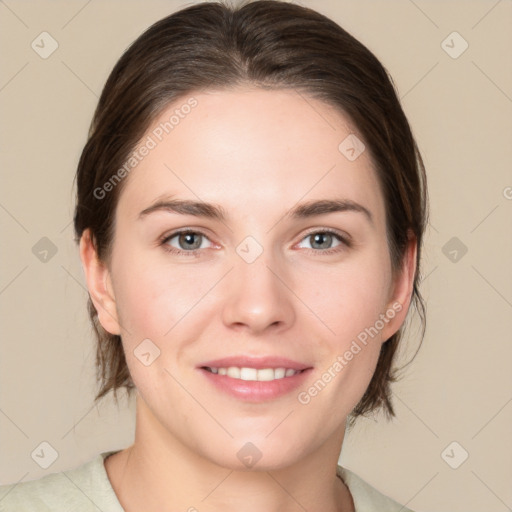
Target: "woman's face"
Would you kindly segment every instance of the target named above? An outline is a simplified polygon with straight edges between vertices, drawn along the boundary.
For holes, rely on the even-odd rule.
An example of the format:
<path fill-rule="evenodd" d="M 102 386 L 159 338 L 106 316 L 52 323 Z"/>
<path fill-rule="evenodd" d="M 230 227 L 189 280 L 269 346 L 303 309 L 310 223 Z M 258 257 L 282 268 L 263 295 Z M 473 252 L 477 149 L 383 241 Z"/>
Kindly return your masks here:
<path fill-rule="evenodd" d="M 369 155 L 353 138 L 346 139 L 354 130 L 348 119 L 326 104 L 293 91 L 235 90 L 192 94 L 170 105 L 149 129 L 138 148 L 136 165 L 129 171 L 117 207 L 112 258 L 106 287 L 112 298 L 110 315 L 108 298 L 99 309 L 100 321 L 109 332 L 121 335 L 129 370 L 148 413 L 159 427 L 145 434 L 173 438 L 207 459 L 225 467 L 240 468 L 247 455 L 257 458 L 259 467 L 279 468 L 342 439 L 346 418 L 365 392 L 374 371 L 382 343 L 401 326 L 408 304 L 411 282 L 393 281 L 386 237 L 385 206 Z M 289 368 L 306 370 L 281 379 L 283 371 L 255 371 L 259 369 Z M 215 367 L 249 367 L 223 375 Z M 161 205 L 185 200 L 182 206 Z M 233 356 L 241 361 L 216 361 Z"/>

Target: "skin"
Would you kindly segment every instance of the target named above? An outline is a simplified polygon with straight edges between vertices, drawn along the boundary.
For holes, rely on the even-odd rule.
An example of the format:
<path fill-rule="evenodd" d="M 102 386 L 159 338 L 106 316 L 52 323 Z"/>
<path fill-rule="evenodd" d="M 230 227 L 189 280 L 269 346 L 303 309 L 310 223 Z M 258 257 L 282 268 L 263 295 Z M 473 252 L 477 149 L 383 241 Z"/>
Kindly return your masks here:
<path fill-rule="evenodd" d="M 256 511 L 353 511 L 351 494 L 335 473 L 348 415 L 365 392 L 376 365 L 381 345 L 402 326 L 411 297 L 417 246 L 411 241 L 399 273 L 393 275 L 386 238 L 385 203 L 367 150 L 351 162 L 337 148 L 349 133 L 357 133 L 347 117 L 320 101 L 291 90 L 271 91 L 240 88 L 193 94 L 199 104 L 129 173 L 117 207 L 111 264 L 99 262 L 87 230 L 80 241 L 80 253 L 89 291 L 103 327 L 112 334 L 121 334 L 130 372 L 137 388 L 135 441 L 131 446 L 106 460 L 104 467 L 125 511 Z M 306 383 L 295 391 L 274 400 L 251 403 L 226 395 L 210 385 L 196 367 L 202 362 L 235 354 L 285 356 L 313 367 Z M 308 389 L 348 349 L 357 335 L 398 302 L 403 308 L 307 405 L 299 403 L 297 393 Z M 227 221 L 160 211 L 139 218 L 139 213 L 164 195 L 215 203 L 226 209 Z M 337 198 L 348 199 L 368 208 L 373 220 L 356 211 L 328 213 L 304 219 L 289 219 L 284 215 L 299 202 Z M 200 246 L 196 256 L 167 253 L 158 239 L 181 228 L 190 228 L 205 234 L 188 241 L 175 236 L 166 245 L 184 251 Z M 250 264 L 240 257 L 235 248 L 250 235 L 264 248 L 262 254 Z M 147 337 L 162 351 L 149 367 L 134 356 L 134 349 Z M 247 442 L 253 443 L 263 455 L 251 470 L 243 466 L 236 454 Z M 315 243 L 313 234 L 329 228 L 351 237 L 351 247 L 336 238 Z M 148 130 L 147 135 L 187 99 L 172 103 Z"/>

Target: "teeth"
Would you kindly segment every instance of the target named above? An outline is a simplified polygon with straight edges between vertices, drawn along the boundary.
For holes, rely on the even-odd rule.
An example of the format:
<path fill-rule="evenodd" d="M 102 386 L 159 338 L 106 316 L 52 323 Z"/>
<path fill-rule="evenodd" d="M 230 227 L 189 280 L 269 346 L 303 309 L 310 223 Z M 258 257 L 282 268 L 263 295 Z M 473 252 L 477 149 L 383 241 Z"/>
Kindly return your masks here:
<path fill-rule="evenodd" d="M 275 378 L 278 379 L 285 377 L 286 373 L 286 370 L 283 368 L 277 368 L 274 370 L 275 376 Z"/>
<path fill-rule="evenodd" d="M 229 377 L 246 381 L 270 381 L 292 376 L 301 372 L 293 369 L 279 368 L 274 369 L 272 368 L 259 369 L 244 367 L 241 368 L 237 367 L 230 367 L 226 368 L 208 368 L 208 370 L 215 374 L 226 375 Z"/>
<path fill-rule="evenodd" d="M 232 378 L 239 379 L 240 379 L 241 375 L 241 371 L 240 368 L 234 367 L 229 367 L 227 370 L 227 376 Z"/>

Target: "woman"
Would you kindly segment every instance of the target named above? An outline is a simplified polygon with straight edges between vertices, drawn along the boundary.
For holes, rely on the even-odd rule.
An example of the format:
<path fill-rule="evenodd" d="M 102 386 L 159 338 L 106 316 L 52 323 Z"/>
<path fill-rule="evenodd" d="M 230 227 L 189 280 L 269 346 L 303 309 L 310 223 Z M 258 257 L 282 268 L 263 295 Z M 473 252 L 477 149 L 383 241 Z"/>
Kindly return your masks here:
<path fill-rule="evenodd" d="M 89 311 L 98 340 L 97 363 L 101 386 L 95 400 L 124 388 L 136 392 L 136 433 L 134 443 L 125 450 L 105 452 L 80 468 L 2 489 L 1 510 L 192 511 L 266 510 L 378 511 L 407 510 L 337 463 L 347 426 L 360 415 L 382 410 L 393 416 L 389 385 L 395 378 L 394 359 L 411 302 L 424 318 L 422 300 L 418 289 L 421 246 L 426 220 L 426 184 L 422 160 L 388 74 L 373 54 L 334 22 L 310 9 L 278 1 L 259 0 L 235 8 L 215 2 L 192 6 L 159 21 L 138 38 L 119 60 L 104 87 L 78 167 L 75 230 L 90 296 Z"/>

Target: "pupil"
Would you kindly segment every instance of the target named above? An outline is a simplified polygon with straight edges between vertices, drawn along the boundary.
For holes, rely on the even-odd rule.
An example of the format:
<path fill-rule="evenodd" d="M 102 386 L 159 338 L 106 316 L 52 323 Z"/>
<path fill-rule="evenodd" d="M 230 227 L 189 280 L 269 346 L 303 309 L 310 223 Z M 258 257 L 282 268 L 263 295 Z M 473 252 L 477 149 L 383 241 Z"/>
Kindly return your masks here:
<path fill-rule="evenodd" d="M 194 245 L 193 239 L 196 235 L 193 233 L 185 233 L 187 234 L 182 234 L 182 241 L 184 240 L 186 246 L 186 244 L 198 246 L 197 241 Z M 191 248 L 195 248 L 197 247 L 193 247 Z"/>
<path fill-rule="evenodd" d="M 314 235 L 315 244 L 317 243 L 321 246 L 325 245 L 327 239 L 327 245 L 329 245 L 328 242 L 329 242 L 332 235 L 328 233 L 319 233 Z M 324 248 L 326 247 L 322 247 L 320 248 Z"/>

